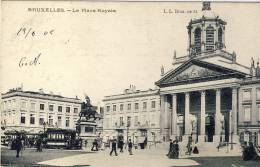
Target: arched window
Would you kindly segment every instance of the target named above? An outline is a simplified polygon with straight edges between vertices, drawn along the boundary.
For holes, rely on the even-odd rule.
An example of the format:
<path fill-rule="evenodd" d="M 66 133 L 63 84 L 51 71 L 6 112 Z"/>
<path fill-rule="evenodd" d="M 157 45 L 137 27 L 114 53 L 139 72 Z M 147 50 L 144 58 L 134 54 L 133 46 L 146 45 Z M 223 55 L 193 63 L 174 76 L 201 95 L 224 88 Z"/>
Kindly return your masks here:
<path fill-rule="evenodd" d="M 194 34 L 194 44 L 196 53 L 200 53 L 201 51 L 201 29 L 200 28 L 196 28 Z"/>
<path fill-rule="evenodd" d="M 214 51 L 214 28 L 211 26 L 210 26 L 206 28 L 206 51 Z"/>
<path fill-rule="evenodd" d="M 223 33 L 222 28 L 219 28 L 218 31 L 218 41 L 220 45 L 219 45 L 221 49 L 223 46 L 223 42 L 222 37 L 223 39 Z"/>

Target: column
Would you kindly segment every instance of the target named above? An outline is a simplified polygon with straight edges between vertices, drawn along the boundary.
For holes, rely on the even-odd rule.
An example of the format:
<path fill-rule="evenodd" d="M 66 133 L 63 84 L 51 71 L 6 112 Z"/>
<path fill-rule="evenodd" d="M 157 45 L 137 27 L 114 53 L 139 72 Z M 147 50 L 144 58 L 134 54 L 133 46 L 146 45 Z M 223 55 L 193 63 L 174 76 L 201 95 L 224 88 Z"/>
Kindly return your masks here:
<path fill-rule="evenodd" d="M 215 135 L 213 137 L 213 141 L 216 142 L 220 142 L 221 128 L 221 91 L 222 90 L 218 89 L 216 91 L 216 106 L 215 121 Z"/>
<path fill-rule="evenodd" d="M 190 119 L 190 96 L 189 92 L 186 92 L 185 95 L 185 115 L 184 119 L 185 125 L 184 130 L 185 128 L 185 136 L 183 136 L 183 140 L 187 142 L 189 138 L 189 137 L 191 134 L 190 130 L 191 128 L 190 129 L 191 124 Z"/>
<path fill-rule="evenodd" d="M 172 126 L 171 133 L 172 137 L 171 137 L 174 141 L 174 139 L 177 135 L 177 94 L 173 94 L 172 97 Z"/>
<path fill-rule="evenodd" d="M 166 96 L 162 95 L 160 97 L 160 126 L 161 136 L 163 134 L 164 126 L 164 119 L 165 105 L 165 97 Z"/>
<path fill-rule="evenodd" d="M 238 94 L 237 89 L 235 86 L 233 89 L 232 87 L 232 106 L 231 121 L 232 121 L 231 124 L 231 140 L 229 141 L 237 143 L 239 142 L 239 138 L 237 134 L 237 92 Z"/>
<path fill-rule="evenodd" d="M 200 121 L 200 134 L 198 138 L 198 141 L 201 142 L 205 142 L 205 113 L 206 109 L 205 98 L 205 93 L 206 93 L 205 91 L 201 91 L 201 106 Z"/>

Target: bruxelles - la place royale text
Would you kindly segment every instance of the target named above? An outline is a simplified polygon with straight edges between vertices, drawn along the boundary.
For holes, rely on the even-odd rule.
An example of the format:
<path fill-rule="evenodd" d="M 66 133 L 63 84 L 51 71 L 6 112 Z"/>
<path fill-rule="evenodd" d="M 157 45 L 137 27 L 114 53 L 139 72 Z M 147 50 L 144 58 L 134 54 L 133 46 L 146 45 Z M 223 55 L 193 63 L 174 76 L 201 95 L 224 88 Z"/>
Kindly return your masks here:
<path fill-rule="evenodd" d="M 74 12 L 91 13 L 114 13 L 118 12 L 114 9 L 95 9 L 79 8 L 75 9 L 75 8 L 70 9 L 60 8 L 28 8 L 28 11 L 31 12 L 48 12 L 53 13 L 57 12 L 55 13 L 62 12 Z"/>

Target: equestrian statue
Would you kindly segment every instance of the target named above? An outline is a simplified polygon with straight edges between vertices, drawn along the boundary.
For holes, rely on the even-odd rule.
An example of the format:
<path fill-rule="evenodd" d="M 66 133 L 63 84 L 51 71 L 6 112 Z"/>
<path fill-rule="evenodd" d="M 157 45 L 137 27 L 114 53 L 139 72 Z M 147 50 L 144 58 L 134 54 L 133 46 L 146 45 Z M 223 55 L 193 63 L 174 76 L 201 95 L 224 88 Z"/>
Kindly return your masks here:
<path fill-rule="evenodd" d="M 96 121 L 94 120 L 98 119 L 100 120 L 101 118 L 99 114 L 97 112 L 94 106 L 91 105 L 90 99 L 86 94 L 85 97 L 86 102 L 83 102 L 81 107 L 81 111 L 79 115 L 79 122 L 83 116 L 84 117 L 86 118 L 86 121 L 90 120 L 91 118 L 95 119 L 92 121 Z"/>

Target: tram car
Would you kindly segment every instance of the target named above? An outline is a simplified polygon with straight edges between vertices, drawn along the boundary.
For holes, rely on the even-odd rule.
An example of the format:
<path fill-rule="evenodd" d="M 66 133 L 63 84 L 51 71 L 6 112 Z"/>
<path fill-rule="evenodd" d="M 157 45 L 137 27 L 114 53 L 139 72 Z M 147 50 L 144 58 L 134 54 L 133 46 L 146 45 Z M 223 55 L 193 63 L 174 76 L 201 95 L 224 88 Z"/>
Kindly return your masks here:
<path fill-rule="evenodd" d="M 21 140 L 25 141 L 26 139 L 26 132 L 18 131 L 6 131 L 8 132 L 4 132 L 3 141 L 1 138 L 2 145 L 6 145 L 7 146 L 11 149 L 14 150 L 15 148 L 15 144 L 14 142 L 18 135 L 19 136 L 21 137 Z"/>
<path fill-rule="evenodd" d="M 43 136 L 43 144 L 45 148 L 55 148 L 74 149 L 81 149 L 82 147 L 82 139 L 78 137 L 78 136 L 75 130 L 57 129 L 47 129 Z"/>

